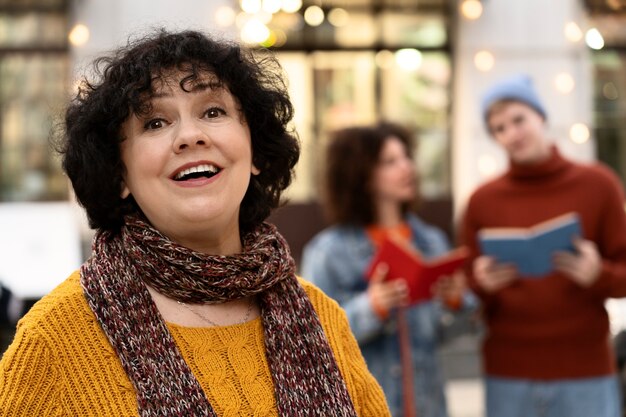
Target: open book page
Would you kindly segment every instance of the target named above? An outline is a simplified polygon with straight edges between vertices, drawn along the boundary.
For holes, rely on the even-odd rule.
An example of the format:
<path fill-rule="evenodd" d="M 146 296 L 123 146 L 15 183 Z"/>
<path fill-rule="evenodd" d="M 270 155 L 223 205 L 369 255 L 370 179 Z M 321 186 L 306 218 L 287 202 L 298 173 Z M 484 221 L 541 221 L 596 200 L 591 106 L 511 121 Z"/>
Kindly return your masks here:
<path fill-rule="evenodd" d="M 573 239 L 577 236 L 581 236 L 581 229 L 579 217 L 576 213 L 568 213 L 537 224 L 528 228 L 489 228 L 481 230 L 478 235 L 480 247 L 483 254 L 491 256 L 501 263 L 513 263 L 517 268 L 521 277 L 541 277 L 553 272 L 552 255 L 558 251 L 567 251 L 574 252 Z"/>

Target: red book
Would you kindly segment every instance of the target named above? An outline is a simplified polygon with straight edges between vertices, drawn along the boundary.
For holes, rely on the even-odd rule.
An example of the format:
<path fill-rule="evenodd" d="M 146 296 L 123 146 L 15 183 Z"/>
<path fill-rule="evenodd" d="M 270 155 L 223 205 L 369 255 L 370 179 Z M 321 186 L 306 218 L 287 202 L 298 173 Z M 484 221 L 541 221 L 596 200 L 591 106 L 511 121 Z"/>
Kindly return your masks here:
<path fill-rule="evenodd" d="M 460 247 L 449 252 L 442 256 L 436 258 L 425 260 L 417 250 L 409 245 L 392 238 L 386 238 L 379 248 L 367 269 L 366 276 L 369 280 L 379 262 L 387 263 L 389 269 L 385 280 L 404 279 L 408 285 L 411 305 L 432 299 L 433 295 L 431 287 L 441 277 L 450 275 L 461 268 L 468 256 L 468 251 L 466 247 Z"/>

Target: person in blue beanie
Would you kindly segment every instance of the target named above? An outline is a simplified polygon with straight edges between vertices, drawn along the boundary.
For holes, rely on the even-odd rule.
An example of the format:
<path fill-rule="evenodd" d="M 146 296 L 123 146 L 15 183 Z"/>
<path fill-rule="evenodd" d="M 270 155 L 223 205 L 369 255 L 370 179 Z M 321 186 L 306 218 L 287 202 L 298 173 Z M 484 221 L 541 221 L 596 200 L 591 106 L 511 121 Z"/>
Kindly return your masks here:
<path fill-rule="evenodd" d="M 498 81 L 484 93 L 481 104 L 482 116 L 488 131 L 509 157 L 509 169 L 502 175 L 480 186 L 470 197 L 462 221 L 462 241 L 470 250 L 470 261 L 467 273 L 470 286 L 481 299 L 486 330 L 482 348 L 484 371 L 486 375 L 486 417 L 622 417 L 622 409 L 614 357 L 609 334 L 609 320 L 603 304 L 608 297 L 626 297 L 626 221 L 623 186 L 612 171 L 602 164 L 580 164 L 563 157 L 546 132 L 547 112 L 529 76 L 520 74 Z M 572 238 L 573 252 L 556 252 L 552 254 L 552 271 L 537 277 L 525 276 L 514 267 L 482 254 L 477 235 L 484 228 L 527 228 L 569 212 L 577 213 L 583 233 Z"/>

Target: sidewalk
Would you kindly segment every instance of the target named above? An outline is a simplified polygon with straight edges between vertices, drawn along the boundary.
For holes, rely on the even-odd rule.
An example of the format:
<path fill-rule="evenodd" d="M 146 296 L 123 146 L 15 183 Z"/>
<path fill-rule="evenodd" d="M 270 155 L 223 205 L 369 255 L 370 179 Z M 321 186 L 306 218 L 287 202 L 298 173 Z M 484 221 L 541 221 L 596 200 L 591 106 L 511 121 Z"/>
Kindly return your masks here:
<path fill-rule="evenodd" d="M 479 377 L 475 379 L 457 379 L 448 381 L 445 388 L 447 399 L 448 409 L 450 417 L 484 417 L 484 390 L 482 381 Z"/>
<path fill-rule="evenodd" d="M 440 362 L 442 366 L 443 375 L 446 382 L 445 389 L 450 417 L 484 417 L 484 389 L 481 374 L 481 364 L 479 350 L 479 335 L 467 335 L 454 340 L 439 350 Z"/>

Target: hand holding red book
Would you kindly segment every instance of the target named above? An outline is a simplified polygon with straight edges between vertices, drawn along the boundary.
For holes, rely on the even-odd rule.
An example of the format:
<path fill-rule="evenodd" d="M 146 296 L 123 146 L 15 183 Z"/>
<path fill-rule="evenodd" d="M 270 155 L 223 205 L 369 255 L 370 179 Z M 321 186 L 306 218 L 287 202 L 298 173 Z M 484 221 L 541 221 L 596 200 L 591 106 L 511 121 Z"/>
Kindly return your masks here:
<path fill-rule="evenodd" d="M 391 280 L 402 279 L 406 281 L 409 291 L 409 299 L 412 304 L 432 299 L 433 295 L 431 288 L 441 277 L 452 275 L 455 271 L 461 268 L 468 256 L 467 248 L 463 247 L 458 248 L 432 260 L 425 260 L 418 251 L 408 244 L 394 238 L 385 238 L 371 262 L 366 272 L 366 277 L 370 278 L 378 264 L 384 261 L 388 266 L 388 271 L 385 280 Z"/>

